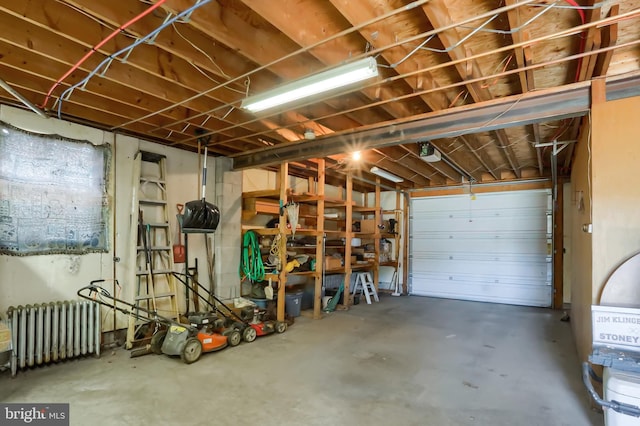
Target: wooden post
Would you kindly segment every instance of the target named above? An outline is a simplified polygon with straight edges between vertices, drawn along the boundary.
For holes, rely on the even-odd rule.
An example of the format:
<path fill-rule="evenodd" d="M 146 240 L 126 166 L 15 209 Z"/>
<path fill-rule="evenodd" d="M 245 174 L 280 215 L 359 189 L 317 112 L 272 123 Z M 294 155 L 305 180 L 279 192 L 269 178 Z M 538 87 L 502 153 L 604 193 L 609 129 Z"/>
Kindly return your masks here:
<path fill-rule="evenodd" d="M 344 306 L 348 307 L 350 303 L 349 297 L 350 293 L 350 283 L 352 271 L 351 268 L 351 240 L 353 236 L 352 230 L 353 208 L 353 176 L 351 170 L 347 175 L 345 191 L 346 189 L 346 201 L 345 214 L 346 218 L 345 237 L 345 253 L 344 257 L 345 264 L 344 287 L 344 294 L 343 296 Z"/>
<path fill-rule="evenodd" d="M 375 207 L 374 219 L 376 228 L 375 229 L 375 237 L 374 242 L 375 246 L 374 251 L 374 257 L 373 282 L 377 293 L 379 286 L 379 272 L 381 236 L 381 229 L 377 226 L 382 223 L 381 200 L 380 182 L 380 178 L 376 176 L 375 199 L 374 205 Z"/>
<path fill-rule="evenodd" d="M 563 178 L 558 178 L 557 184 L 556 199 L 553 206 L 554 217 L 553 230 L 553 245 L 554 249 L 553 256 L 553 305 L 554 309 L 563 309 L 563 257 L 564 252 L 563 243 Z"/>
<path fill-rule="evenodd" d="M 400 275 L 401 267 L 405 264 L 401 262 L 400 257 L 400 244 L 403 242 L 402 237 L 402 232 L 400 226 L 403 226 L 404 221 L 401 215 L 402 209 L 402 196 L 400 192 L 396 190 L 396 204 L 394 213 L 394 217 L 397 222 L 395 230 L 396 234 L 394 241 L 394 257 L 396 272 L 396 279 L 400 282 Z"/>
<path fill-rule="evenodd" d="M 280 259 L 281 269 L 279 273 L 279 284 L 277 302 L 277 321 L 285 321 L 285 299 L 286 273 L 285 268 L 287 259 L 286 250 L 287 228 L 287 217 L 282 213 L 279 218 L 279 233 L 281 237 L 280 244 Z M 280 192 L 279 196 L 283 206 L 287 204 L 288 170 L 288 163 L 282 163 L 279 170 L 277 182 L 277 185 Z"/>
<path fill-rule="evenodd" d="M 408 260 L 409 252 L 409 242 L 410 236 L 409 231 L 410 201 L 408 196 L 404 196 L 404 200 L 403 223 L 403 233 L 404 237 L 403 246 L 403 262 L 404 266 L 403 271 L 403 294 L 408 294 L 408 270 L 409 264 Z"/>
<path fill-rule="evenodd" d="M 322 317 L 321 310 L 321 296 L 323 281 L 322 273 L 324 262 L 324 252 L 323 247 L 324 233 L 325 185 L 325 159 L 318 159 L 318 172 L 316 190 L 318 196 L 317 207 L 317 223 L 316 246 L 315 281 L 313 312 L 313 319 L 319 319 Z"/>

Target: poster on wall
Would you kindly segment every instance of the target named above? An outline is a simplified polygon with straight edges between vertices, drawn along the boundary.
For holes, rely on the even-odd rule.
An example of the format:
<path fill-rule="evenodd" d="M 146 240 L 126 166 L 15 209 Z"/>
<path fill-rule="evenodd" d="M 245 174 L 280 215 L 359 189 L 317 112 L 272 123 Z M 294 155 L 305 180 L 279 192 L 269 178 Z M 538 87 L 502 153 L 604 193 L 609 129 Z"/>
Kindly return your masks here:
<path fill-rule="evenodd" d="M 107 179 L 110 150 L 106 145 L 96 146 L 87 141 L 73 140 L 54 135 L 44 135 L 25 132 L 0 122 L 0 254 L 20 255 L 51 254 L 81 254 L 93 252 L 104 252 L 108 250 L 107 226 L 108 210 Z"/>

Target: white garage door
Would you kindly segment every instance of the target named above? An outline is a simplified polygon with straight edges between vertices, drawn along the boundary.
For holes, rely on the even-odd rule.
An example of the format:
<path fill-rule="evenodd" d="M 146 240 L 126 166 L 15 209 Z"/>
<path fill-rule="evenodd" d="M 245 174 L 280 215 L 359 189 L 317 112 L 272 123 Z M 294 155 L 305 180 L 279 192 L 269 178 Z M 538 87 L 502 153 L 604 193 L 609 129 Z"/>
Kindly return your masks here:
<path fill-rule="evenodd" d="M 549 190 L 530 190 L 496 193 L 416 198 L 411 201 L 410 264 L 410 293 L 415 295 L 533 306 L 550 306 L 552 298 L 551 237 L 551 196 Z"/>

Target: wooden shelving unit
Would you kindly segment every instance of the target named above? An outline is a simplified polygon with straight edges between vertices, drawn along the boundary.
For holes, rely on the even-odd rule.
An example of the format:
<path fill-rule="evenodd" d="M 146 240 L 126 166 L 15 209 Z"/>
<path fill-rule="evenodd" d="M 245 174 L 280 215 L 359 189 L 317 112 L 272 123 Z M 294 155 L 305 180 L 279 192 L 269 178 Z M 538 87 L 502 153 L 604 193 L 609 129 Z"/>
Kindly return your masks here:
<path fill-rule="evenodd" d="M 386 233 L 377 226 L 389 212 L 380 209 L 380 181 L 377 181 L 374 206 L 360 205 L 353 198 L 353 178 L 348 174 L 341 198 L 325 197 L 324 160 L 318 160 L 318 177 L 309 180 L 309 191 L 304 193 L 294 193 L 287 186 L 289 178 L 287 164 L 281 164 L 276 182 L 277 188 L 243 193 L 242 233 L 251 230 L 262 236 L 281 235 L 280 263 L 285 266 L 287 259 L 287 250 L 295 250 L 316 258 L 315 271 L 306 271 L 285 273 L 284 268 L 278 273 L 270 273 L 265 278 L 280 283 L 277 303 L 278 320 L 284 320 L 285 292 L 288 276 L 300 276 L 315 277 L 313 318 L 322 318 L 321 299 L 323 272 L 325 261 L 323 257 L 339 252 L 345 263 L 338 268 L 325 269 L 323 274 L 344 274 L 345 292 L 344 303 L 347 307 L 351 304 L 350 289 L 351 273 L 368 270 L 372 272 L 374 281 L 377 288 L 379 277 L 379 266 L 398 266 L 399 242 L 400 235 Z M 292 230 L 288 229 L 286 215 L 281 215 L 281 206 L 285 206 L 289 200 L 299 204 L 299 223 L 303 226 L 295 231 L 295 237 L 313 237 L 313 243 L 289 246 L 286 244 L 293 234 Z M 393 261 L 380 262 L 380 242 L 382 238 L 393 239 L 396 253 Z M 264 215 L 279 219 L 277 228 L 270 228 L 246 224 L 258 215 Z M 354 221 L 373 220 L 376 226 L 364 232 L 354 232 L 353 225 Z M 352 238 L 359 238 L 367 243 L 369 251 L 365 252 L 360 248 L 351 246 Z M 370 261 L 359 260 L 357 264 L 353 262 L 352 255 L 363 258 L 365 254 Z M 398 209 L 392 211 L 398 221 Z M 325 214 L 332 216 L 325 219 Z M 365 203 L 366 195 L 361 203 Z M 331 242 L 324 246 L 325 241 Z"/>

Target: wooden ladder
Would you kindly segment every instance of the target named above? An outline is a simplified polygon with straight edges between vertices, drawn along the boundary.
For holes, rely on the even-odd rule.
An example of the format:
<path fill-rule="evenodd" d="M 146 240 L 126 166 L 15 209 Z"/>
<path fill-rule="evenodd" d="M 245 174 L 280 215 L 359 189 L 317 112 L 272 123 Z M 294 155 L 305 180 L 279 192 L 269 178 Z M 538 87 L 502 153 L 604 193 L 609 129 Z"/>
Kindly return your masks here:
<path fill-rule="evenodd" d="M 135 285 L 133 304 L 137 307 L 156 312 L 160 316 L 177 320 L 178 314 L 176 283 L 173 275 L 174 267 L 171 232 L 167 200 L 166 159 L 164 155 L 139 150 L 134 159 L 131 223 L 131 243 L 132 263 L 135 267 L 131 269 L 130 278 Z M 154 331 L 151 323 L 130 315 L 126 346 L 128 349 L 148 343 Z M 140 315 L 147 316 L 143 311 Z"/>

